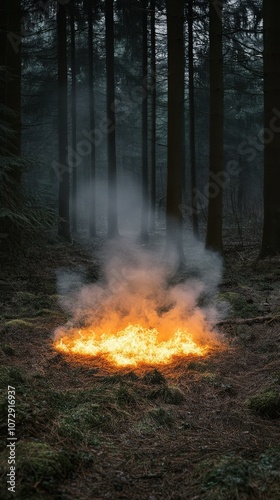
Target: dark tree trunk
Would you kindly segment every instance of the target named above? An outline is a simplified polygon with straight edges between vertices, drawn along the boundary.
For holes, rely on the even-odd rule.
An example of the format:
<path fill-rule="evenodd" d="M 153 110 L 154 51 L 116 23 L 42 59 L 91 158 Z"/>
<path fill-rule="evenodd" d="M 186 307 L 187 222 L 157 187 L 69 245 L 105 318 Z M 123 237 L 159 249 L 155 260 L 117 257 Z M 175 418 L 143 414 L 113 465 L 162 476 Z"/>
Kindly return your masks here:
<path fill-rule="evenodd" d="M 67 156 L 68 138 L 67 113 L 67 42 L 66 19 L 66 5 L 58 3 L 57 6 L 57 32 L 58 54 L 58 128 L 59 150 L 59 163 L 64 166 L 63 171 L 61 171 L 59 186 L 59 221 L 58 234 L 64 238 L 70 241 L 70 228 L 69 205 L 70 184 L 69 183 L 69 168 Z"/>
<path fill-rule="evenodd" d="M 94 94 L 94 87 L 93 89 L 94 81 L 93 52 L 93 23 L 92 0 L 88 0 L 88 69 L 89 75 L 88 79 L 89 101 L 89 108 L 90 130 L 93 131 L 95 126 Z M 96 234 L 96 205 L 95 198 L 96 194 L 95 187 L 96 172 L 95 161 L 95 145 L 92 141 L 92 147 L 90 155 L 90 215 L 89 222 L 90 236 L 95 238 Z"/>
<path fill-rule="evenodd" d="M 188 5 L 188 17 L 187 15 L 188 23 L 188 63 L 189 85 L 189 135 L 190 157 L 191 185 L 192 220 L 193 234 L 198 237 L 198 211 L 196 195 L 196 190 L 197 186 L 196 181 L 196 157 L 195 134 L 195 111 L 194 88 L 194 80 L 193 39 L 193 0 L 189 0 Z"/>
<path fill-rule="evenodd" d="M 222 1 L 210 0 L 210 141 L 209 190 L 208 213 L 206 243 L 206 247 L 222 254 L 223 252 L 222 232 L 223 218 L 223 138 L 224 116 L 224 89 L 223 78 L 222 25 Z"/>
<path fill-rule="evenodd" d="M 148 242 L 148 217 L 149 211 L 148 207 L 149 201 L 148 155 L 148 107 L 147 84 L 147 0 L 142 0 L 142 87 L 143 91 L 142 98 L 142 204 L 141 227 L 141 242 Z"/>
<path fill-rule="evenodd" d="M 76 117 L 77 111 L 76 84 L 76 54 L 75 31 L 75 7 L 73 1 L 70 10 L 70 18 L 71 40 L 71 111 L 72 133 L 72 150 L 76 152 L 77 134 L 77 121 Z M 73 157 L 72 172 L 72 203 L 71 210 L 72 230 L 73 234 L 77 232 L 77 166 L 74 158 Z"/>
<path fill-rule="evenodd" d="M 237 207 L 239 216 L 240 216 L 241 222 L 243 218 L 244 204 L 244 193 L 245 175 L 244 177 L 245 169 L 245 164 L 244 159 L 242 155 L 239 155 L 238 158 L 239 168 L 238 181 Z"/>
<path fill-rule="evenodd" d="M 9 119 L 10 124 L 14 134 L 14 136 L 11 142 L 11 153 L 19 157 L 21 154 L 21 4 L 20 0 L 9 0 L 7 3 L 8 8 L 7 27 L 6 37 L 8 36 L 6 43 L 6 66 L 7 74 L 5 94 L 6 94 L 6 106 L 15 113 L 14 117 Z M 14 173 L 14 179 L 20 183 L 21 177 L 21 173 L 20 169 L 16 169 Z"/>
<path fill-rule="evenodd" d="M 19 212 L 21 208 L 21 168 L 19 164 L 19 158 L 21 155 L 21 4 L 20 0 L 2 0 L 0 8 L 0 62 L 3 72 L 0 84 L 0 100 L 2 119 L 6 126 L 9 130 L 9 134 L 3 134 L 1 138 L 1 153 L 4 157 L 9 158 L 9 178 L 10 184 L 13 188 L 17 198 L 17 208 Z M 20 245 L 21 241 L 21 235 L 19 229 L 7 218 L 1 216 L 0 238 L 9 245 Z"/>
<path fill-rule="evenodd" d="M 182 214 L 180 208 L 182 205 L 182 193 L 183 161 L 184 157 L 183 148 L 183 132 L 184 128 L 183 124 L 184 88 L 184 38 L 183 34 L 184 12 L 184 0 L 167 0 L 167 20 L 168 42 L 168 161 L 167 184 L 167 202 L 166 213 L 167 221 L 166 226 L 167 252 L 175 251 L 181 261 L 183 257 L 182 226 Z"/>
<path fill-rule="evenodd" d="M 115 103 L 115 88 L 114 65 L 114 27 L 113 4 L 113 0 L 106 0 L 105 9 L 106 39 L 106 63 L 107 85 L 107 124 L 108 128 L 107 135 L 108 165 L 108 236 L 111 238 L 118 236 L 117 203 L 117 176 L 116 153 L 115 122 L 115 111 L 114 107 Z"/>
<path fill-rule="evenodd" d="M 280 32 L 279 28 L 280 10 L 280 2 L 273 0 L 264 0 L 263 4 L 264 22 L 264 128 L 271 140 L 264 140 L 264 213 L 263 234 L 260 255 L 262 258 L 267 256 L 280 255 L 280 177 L 279 173 L 280 155 L 280 49 Z"/>
<path fill-rule="evenodd" d="M 157 179 L 156 172 L 156 111 L 157 91 L 156 86 L 157 82 L 156 73 L 156 43 L 155 20 L 155 0 L 150 0 L 151 20 L 151 69 L 152 77 L 151 100 L 151 168 L 151 201 L 150 222 L 150 226 L 151 232 L 154 232 L 156 227 L 156 183 Z"/>

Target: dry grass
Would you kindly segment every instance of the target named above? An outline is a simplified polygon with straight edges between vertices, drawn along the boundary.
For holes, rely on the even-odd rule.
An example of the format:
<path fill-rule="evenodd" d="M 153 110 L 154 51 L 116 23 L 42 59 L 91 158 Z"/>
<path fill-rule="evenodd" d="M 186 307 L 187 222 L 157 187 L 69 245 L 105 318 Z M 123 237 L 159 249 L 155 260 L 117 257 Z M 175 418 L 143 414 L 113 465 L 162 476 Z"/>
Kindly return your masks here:
<path fill-rule="evenodd" d="M 270 500 L 279 499 L 280 431 L 278 409 L 280 385 L 279 326 L 275 324 L 231 325 L 224 326 L 225 344 L 223 349 L 214 350 L 203 358 L 178 359 L 172 365 L 116 370 L 100 359 L 63 356 L 53 351 L 51 335 L 54 329 L 67 319 L 57 304 L 55 294 L 55 269 L 69 259 L 76 264 L 87 262 L 85 255 L 78 249 L 57 247 L 49 251 L 42 263 L 39 259 L 3 274 L 5 293 L 2 303 L 0 329 L 0 385 L 0 427 L 4 449 L 6 444 L 6 388 L 8 384 L 16 386 L 17 422 L 17 493 L 14 499 L 69 499 L 89 500 L 108 499 L 151 500 L 163 498 L 167 500 L 194 499 L 224 500 L 255 498 Z M 280 299 L 280 261 L 260 263 L 257 274 L 247 257 L 244 265 L 231 260 L 220 293 L 230 292 L 244 297 L 239 306 L 244 313 L 244 301 L 261 311 L 264 301 L 269 301 L 272 313 L 278 310 Z M 5 482 L 7 456 L 5 450 L 0 458 L 1 483 L 0 498 L 8 498 Z M 238 300 L 236 303 L 234 316 L 238 315 Z M 12 283 L 7 290 L 7 275 Z M 274 289 L 264 291 L 266 284 Z"/>

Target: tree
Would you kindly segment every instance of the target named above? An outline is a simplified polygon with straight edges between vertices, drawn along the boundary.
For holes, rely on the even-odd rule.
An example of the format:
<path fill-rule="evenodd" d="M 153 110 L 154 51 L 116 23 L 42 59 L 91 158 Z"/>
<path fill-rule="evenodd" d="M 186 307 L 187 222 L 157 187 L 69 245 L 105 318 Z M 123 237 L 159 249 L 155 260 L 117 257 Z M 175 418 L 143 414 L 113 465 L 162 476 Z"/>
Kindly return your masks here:
<path fill-rule="evenodd" d="M 68 141 L 67 99 L 67 50 L 66 5 L 59 3 L 57 5 L 57 43 L 58 51 L 57 55 L 58 65 L 58 128 L 59 150 L 59 163 L 63 168 L 60 173 L 59 192 L 59 221 L 58 234 L 64 238 L 70 241 L 70 227 L 69 204 L 70 187 L 69 178 L 69 168 L 67 155 Z"/>
<path fill-rule="evenodd" d="M 223 219 L 223 139 L 224 117 L 224 94 L 223 71 L 222 14 L 223 1 L 210 0 L 210 19 L 209 23 L 210 41 L 209 57 L 210 87 L 210 146 L 209 169 L 209 189 L 207 230 L 206 239 L 206 247 L 220 253 L 223 253 L 222 231 Z"/>
<path fill-rule="evenodd" d="M 1 2 L 0 41 L 0 96 L 1 130 L 0 148 L 1 160 L 1 179 L 2 187 L 5 191 L 2 202 L 3 204 L 3 211 L 0 218 L 0 227 L 1 237 L 6 239 L 7 247 L 10 245 L 20 245 L 21 241 L 21 232 L 17 223 L 20 219 L 20 215 L 22 199 L 21 192 L 21 175 L 22 171 L 21 158 L 21 4 L 20 0 L 5 0 Z"/>
<path fill-rule="evenodd" d="M 280 3 L 272 0 L 263 0 L 264 36 L 264 211 L 263 234 L 260 256 L 262 257 L 275 255 L 280 253 L 280 177 L 279 173 L 280 155 L 280 122 L 279 118 L 280 102 L 280 34 L 279 27 Z"/>
<path fill-rule="evenodd" d="M 70 7 L 70 21 L 71 43 L 71 113 L 72 135 L 72 150 L 76 152 L 77 134 L 77 103 L 76 80 L 76 54 L 75 31 L 75 7 L 74 0 L 72 0 L 72 4 Z M 76 234 L 77 228 L 77 168 L 76 163 L 73 157 L 72 174 L 72 201 L 71 212 L 72 232 Z"/>
<path fill-rule="evenodd" d="M 6 50 L 5 64 L 6 70 L 5 99 L 5 105 L 14 112 L 12 117 L 9 118 L 10 124 L 14 133 L 12 143 L 10 140 L 10 154 L 21 156 L 21 4 L 20 0 L 11 0 L 3 3 L 7 6 L 6 28 L 4 32 L 6 39 L 4 43 L 3 50 Z M 21 176 L 21 172 L 19 168 L 14 174 L 14 176 L 20 183 Z"/>
<path fill-rule="evenodd" d="M 148 208 L 149 198 L 149 186 L 148 163 L 148 106 L 147 83 L 147 59 L 148 61 L 147 51 L 147 0 L 142 0 L 142 77 L 142 204 L 141 227 L 141 235 L 140 237 L 142 242 L 148 242 L 148 216 L 149 212 Z"/>
<path fill-rule="evenodd" d="M 183 137 L 184 123 L 183 125 L 184 114 L 183 110 L 184 102 L 184 32 L 183 28 L 184 20 L 184 0 L 167 0 L 167 22 L 168 44 L 168 155 L 167 178 L 166 236 L 167 240 L 167 251 L 173 250 L 182 261 L 183 257 L 182 224 L 182 213 L 180 209 L 182 206 L 182 193 L 183 161 L 184 157 L 183 146 L 184 142 Z"/>
<path fill-rule="evenodd" d="M 116 153 L 116 144 L 115 129 L 116 125 L 115 120 L 115 83 L 114 60 L 114 23 L 113 0 L 106 0 L 105 7 L 106 41 L 105 39 L 106 51 L 106 67 L 107 89 L 107 124 L 108 128 L 107 133 L 108 170 L 108 235 L 110 238 L 118 236 L 117 203 L 117 176 Z"/>
<path fill-rule="evenodd" d="M 196 156 L 195 133 L 195 112 L 194 89 L 194 61 L 193 28 L 193 18 L 194 14 L 193 9 L 193 0 L 189 0 L 187 17 L 188 23 L 188 65 L 189 87 L 189 136 L 190 158 L 191 184 L 192 221 L 193 233 L 198 237 L 198 209 L 196 195 Z"/>
<path fill-rule="evenodd" d="M 93 11 L 92 13 L 93 4 L 92 0 L 88 0 L 88 68 L 88 80 L 89 102 L 89 112 L 90 130 L 93 131 L 95 126 L 94 92 L 94 87 L 93 89 L 94 81 L 93 52 Z M 90 236 L 95 238 L 96 233 L 95 198 L 95 180 L 96 176 L 95 159 L 95 147 L 94 140 L 91 147 L 90 160 L 90 220 L 89 218 L 90 226 Z"/>
<path fill-rule="evenodd" d="M 157 91 L 156 87 L 157 83 L 156 74 L 156 42 L 155 19 L 155 0 L 150 0 L 151 22 L 151 69 L 152 77 L 151 100 L 151 108 L 152 106 L 151 115 L 151 182 L 151 201 L 150 224 L 150 228 L 153 233 L 155 231 L 156 217 L 156 159 L 156 135 L 157 131 L 156 124 L 156 113 Z"/>

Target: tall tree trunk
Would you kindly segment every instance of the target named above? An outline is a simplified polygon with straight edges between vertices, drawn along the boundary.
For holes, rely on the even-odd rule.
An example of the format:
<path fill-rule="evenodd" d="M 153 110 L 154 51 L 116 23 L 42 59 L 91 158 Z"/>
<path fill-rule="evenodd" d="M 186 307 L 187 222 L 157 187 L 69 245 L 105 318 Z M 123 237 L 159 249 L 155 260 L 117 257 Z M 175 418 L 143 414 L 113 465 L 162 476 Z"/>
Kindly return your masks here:
<path fill-rule="evenodd" d="M 59 184 L 59 221 L 58 234 L 64 238 L 70 241 L 70 228 L 69 205 L 70 186 L 69 179 L 69 168 L 67 156 L 68 138 L 67 113 L 67 41 L 66 18 L 66 5 L 58 3 L 57 6 L 57 32 L 58 54 L 58 129 L 59 151 L 59 164 L 64 165 Z"/>
<path fill-rule="evenodd" d="M 70 18 L 71 40 L 71 111 L 72 133 L 72 150 L 76 152 L 77 134 L 77 121 L 76 117 L 77 111 L 76 84 L 76 54 L 75 31 L 75 5 L 73 0 L 70 10 Z M 77 232 L 77 166 L 74 158 L 73 157 L 72 172 L 72 203 L 71 210 L 72 230 L 73 234 Z"/>
<path fill-rule="evenodd" d="M 93 55 L 93 23 L 92 0 L 88 0 L 88 70 L 89 74 L 88 79 L 89 101 L 89 108 L 90 130 L 93 131 L 95 126 L 94 94 L 94 78 Z M 95 145 L 93 140 L 90 156 L 90 215 L 89 222 L 90 236 L 95 238 L 96 234 L 96 203 L 95 198 L 96 194 L 95 181 L 96 177 L 95 156 Z"/>
<path fill-rule="evenodd" d="M 105 9 L 106 39 L 106 63 L 107 85 L 107 124 L 108 128 L 107 139 L 108 161 L 108 236 L 111 238 L 118 236 L 117 203 L 117 176 L 116 153 L 115 120 L 115 111 L 114 107 L 115 97 L 114 55 L 114 23 L 113 0 L 106 0 Z"/>
<path fill-rule="evenodd" d="M 157 182 L 156 170 L 156 111 L 157 91 L 156 86 L 157 82 L 156 71 L 156 42 L 155 19 L 155 0 L 150 0 L 151 20 L 151 69 L 152 77 L 151 100 L 151 168 L 151 201 L 150 222 L 150 226 L 151 232 L 154 232 L 156 228 L 156 180 Z"/>
<path fill-rule="evenodd" d="M 245 168 L 246 163 L 245 165 L 244 157 L 241 155 L 238 156 L 239 169 L 239 172 L 237 182 L 238 182 L 237 187 L 238 192 L 237 195 L 237 209 L 241 220 L 241 222 L 243 218 L 244 204 L 244 188 L 245 178 L 244 174 Z"/>
<path fill-rule="evenodd" d="M 264 140 L 264 217 L 262 242 L 260 256 L 262 257 L 276 255 L 280 255 L 280 177 L 279 173 L 280 155 L 280 116 L 279 112 L 280 108 L 280 32 L 279 28 L 280 10 L 280 2 L 273 0 L 263 0 L 264 27 L 264 130 L 272 140 Z"/>
<path fill-rule="evenodd" d="M 149 198 L 148 157 L 148 106 L 147 83 L 147 0 L 142 0 L 142 86 L 143 90 L 142 101 L 142 204 L 141 227 L 141 242 L 148 242 L 148 230 Z"/>
<path fill-rule="evenodd" d="M 209 177 L 209 190 L 208 213 L 206 243 L 206 247 L 222 254 L 223 252 L 222 232 L 223 220 L 223 138 L 224 116 L 224 93 L 223 72 L 222 13 L 223 1 L 210 0 L 210 81 L 210 154 Z"/>
<path fill-rule="evenodd" d="M 166 227 L 167 251 L 175 251 L 179 259 L 183 260 L 182 221 L 182 214 L 180 208 L 182 204 L 182 195 L 183 161 L 184 157 L 183 148 L 183 120 L 184 114 L 183 110 L 184 104 L 184 38 L 183 34 L 184 12 L 184 0 L 167 0 L 167 21 L 168 43 L 168 145 L 167 188 Z"/>
<path fill-rule="evenodd" d="M 6 69 L 8 73 L 6 81 L 6 87 L 5 91 L 6 95 L 6 106 L 15 113 L 14 117 L 9 119 L 10 124 L 14 134 L 11 144 L 11 154 L 19 156 L 21 155 L 21 4 L 20 0 L 8 0 L 8 14 L 6 32 L 8 39 L 6 43 Z M 13 176 L 19 183 L 21 179 L 21 173 L 20 169 L 16 169 Z"/>
<path fill-rule="evenodd" d="M 10 132 L 8 135 L 4 134 L 1 138 L 1 147 L 3 156 L 9 158 L 9 177 L 10 183 L 18 197 L 17 206 L 19 212 L 21 208 L 21 168 L 19 165 L 19 158 L 21 155 L 21 4 L 20 0 L 1 0 L 0 37 L 0 64 L 3 71 L 0 84 L 0 98 L 1 112 L 3 120 Z M 0 237 L 5 243 L 19 245 L 21 241 L 21 235 L 19 229 L 7 218 L 1 217 Z M 13 161 L 13 156 L 16 161 Z"/>
<path fill-rule="evenodd" d="M 189 0 L 188 5 L 188 13 L 187 17 L 188 23 L 188 64 L 189 86 L 189 135 L 190 157 L 191 185 L 192 220 L 193 235 L 198 236 L 198 211 L 196 195 L 196 190 L 197 186 L 196 181 L 196 157 L 195 134 L 195 111 L 194 88 L 194 65 L 193 50 L 194 52 L 193 43 L 193 0 Z"/>

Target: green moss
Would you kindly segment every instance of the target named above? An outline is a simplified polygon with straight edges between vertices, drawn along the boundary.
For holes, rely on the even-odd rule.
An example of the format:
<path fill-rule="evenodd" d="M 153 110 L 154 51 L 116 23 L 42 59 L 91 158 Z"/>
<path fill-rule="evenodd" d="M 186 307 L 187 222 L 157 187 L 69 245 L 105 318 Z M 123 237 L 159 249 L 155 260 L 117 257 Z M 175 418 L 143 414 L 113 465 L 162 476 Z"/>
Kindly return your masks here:
<path fill-rule="evenodd" d="M 149 399 L 154 400 L 160 400 L 167 404 L 179 405 L 183 403 L 185 399 L 183 392 L 179 389 L 180 388 L 170 386 L 166 386 L 152 391 L 149 395 Z"/>
<path fill-rule="evenodd" d="M 139 435 L 143 435 L 147 436 L 151 435 L 155 433 L 155 426 L 154 421 L 148 418 L 143 418 L 145 419 L 142 419 L 135 425 L 133 429 L 136 434 Z"/>
<path fill-rule="evenodd" d="M 170 427 L 172 426 L 174 422 L 174 418 L 171 412 L 163 408 L 155 408 L 157 409 L 153 409 L 148 412 L 148 416 L 159 426 L 165 426 Z"/>
<path fill-rule="evenodd" d="M 29 328 L 27 329 L 34 328 L 35 325 L 30 320 L 18 319 L 11 319 L 13 320 L 6 321 L 4 324 L 5 328 L 11 328 L 24 329 Z"/>
<path fill-rule="evenodd" d="M 61 478 L 66 477 L 68 473 L 72 468 L 70 458 L 64 450 L 56 449 L 45 443 L 35 442 L 31 441 L 20 443 L 17 450 L 17 465 L 25 472 L 26 476 L 33 477 L 36 481 L 43 478 L 47 479 L 54 478 Z"/>
<path fill-rule="evenodd" d="M 35 294 L 24 291 L 18 291 L 14 300 L 16 300 L 19 302 L 23 303 L 23 304 L 32 302 L 32 301 L 36 300 L 36 296 Z"/>
<path fill-rule="evenodd" d="M 4 354 L 8 356 L 11 356 L 15 355 L 16 351 L 15 353 L 14 347 L 13 349 L 9 344 L 4 344 L 1 346 L 3 353 L 4 351 Z"/>
<path fill-rule="evenodd" d="M 250 475 L 250 470 L 252 466 L 251 462 L 243 459 L 237 456 L 224 456 L 217 462 L 211 468 L 205 475 L 203 481 L 203 489 L 213 494 L 213 498 L 229 498 L 228 493 L 237 489 L 244 490 L 248 482 Z M 208 465 L 208 462 L 204 462 L 204 465 Z"/>
<path fill-rule="evenodd" d="M 2 435 L 6 435 L 7 429 L 7 417 L 8 409 L 7 394 L 3 392 L 1 393 L 0 394 L 0 434 Z"/>
<path fill-rule="evenodd" d="M 250 398 L 247 402 L 249 409 L 254 413 L 261 416 L 266 417 L 275 418 L 280 417 L 280 393 L 272 389 L 256 395 Z"/>
<path fill-rule="evenodd" d="M 83 442 L 89 444 L 98 442 L 98 434 L 104 432 L 113 434 L 119 431 L 122 423 L 128 424 L 130 416 L 128 413 L 117 407 L 111 404 L 100 404 L 86 403 L 70 410 L 59 417 L 57 425 L 57 430 L 60 435 L 71 439 L 78 442 Z"/>
<path fill-rule="evenodd" d="M 57 411 L 66 411 L 75 408 L 80 405 L 87 403 L 95 403 L 103 401 L 108 399 L 106 392 L 99 387 L 94 389 L 80 390 L 72 391 L 74 390 L 62 391 L 47 391 L 46 398 L 50 407 Z"/>
<path fill-rule="evenodd" d="M 49 295 L 41 294 L 36 295 L 32 293 L 20 291 L 16 293 L 10 305 L 5 312 L 5 317 L 11 320 L 6 323 L 6 326 L 16 326 L 23 327 L 32 325 L 17 324 L 16 322 L 18 321 L 30 323 L 30 318 L 36 317 L 48 314 L 54 314 L 56 308 L 56 301 L 53 297 Z M 15 323 L 11 323 L 12 320 Z"/>
<path fill-rule="evenodd" d="M 57 294 L 50 294 L 52 295 L 48 295 L 48 297 L 51 301 L 56 302 L 58 302 L 60 298 L 61 297 Z"/>
<path fill-rule="evenodd" d="M 133 370 L 129 372 L 124 374 L 123 377 L 124 380 L 132 381 L 133 382 L 137 382 L 139 379 L 139 377 Z"/>
<path fill-rule="evenodd" d="M 82 436 L 82 434 L 94 428 L 98 429 L 102 424 L 102 418 L 100 418 L 100 410 L 98 404 L 87 403 L 73 409 L 60 419 L 60 425 L 59 430 L 61 435 L 66 435 L 63 430 L 65 426 L 69 429 L 73 429 L 72 436 Z"/>
<path fill-rule="evenodd" d="M 118 374 L 115 375 L 109 376 L 107 376 L 103 377 L 102 380 L 103 384 L 107 386 L 111 386 L 112 385 L 121 383 L 123 380 L 123 379 L 122 375 Z"/>
<path fill-rule="evenodd" d="M 136 382 L 140 379 L 139 378 L 135 373 L 136 372 L 132 371 L 122 374 L 116 374 L 108 376 L 102 377 L 102 379 L 100 379 L 105 386 L 111 386 L 117 384 L 122 384 L 125 382 Z"/>
<path fill-rule="evenodd" d="M 269 449 L 264 453 L 253 459 L 246 459 L 237 455 L 228 455 L 220 457 L 215 461 L 203 461 L 198 467 L 199 470 L 205 470 L 201 479 L 202 484 L 203 498 L 210 500 L 218 500 L 244 498 L 277 498 L 278 487 L 280 476 L 280 450 L 276 449 Z"/>
<path fill-rule="evenodd" d="M 16 390 L 20 390 L 21 388 L 21 384 L 25 383 L 26 379 L 26 376 L 23 371 L 18 368 L 12 367 L 1 367 L 0 370 L 0 386 L 1 388 L 5 388 L 9 385 L 14 385 L 16 386 Z"/>
<path fill-rule="evenodd" d="M 17 436 L 20 437 L 24 434 L 24 437 L 39 437 L 44 431 L 45 433 L 48 426 L 55 414 L 53 410 L 42 397 L 42 394 L 33 387 L 29 387 L 23 386 L 21 391 L 19 391 L 19 386 L 14 383 L 14 385 L 16 392 L 15 399 L 16 397 L 16 422 Z M 7 393 L 5 389 L 0 396 L 0 424 L 3 428 L 7 427 Z M 48 417 L 46 420 L 46 414 Z"/>
<path fill-rule="evenodd" d="M 213 372 L 206 372 L 202 374 L 201 380 L 206 383 L 215 387 L 221 387 L 221 381 L 220 376 Z"/>
<path fill-rule="evenodd" d="M 207 371 L 209 369 L 209 365 L 205 362 L 201 361 L 191 361 L 188 365 L 188 369 L 191 370 L 201 372 Z"/>
<path fill-rule="evenodd" d="M 150 385 L 157 385 L 166 384 L 166 380 L 159 370 L 155 369 L 148 372 L 144 375 L 143 380 L 144 383 Z"/>
<path fill-rule="evenodd" d="M 137 403 L 137 394 L 136 394 L 130 389 L 126 387 L 121 385 L 118 389 L 116 393 L 116 398 L 120 406 L 121 405 L 136 405 Z"/>
<path fill-rule="evenodd" d="M 41 498 L 42 491 L 55 492 L 54 486 L 56 481 L 66 478 L 76 465 L 70 453 L 60 448 L 55 448 L 44 442 L 32 441 L 23 440 L 18 442 L 16 446 L 16 498 L 24 499 L 31 498 Z M 0 474 L 6 474 L 7 470 L 7 452 L 6 450 L 0 454 Z M 34 488 L 36 482 L 38 487 Z M 6 496 L 1 497 L 6 499 Z"/>
<path fill-rule="evenodd" d="M 252 302 L 242 295 L 238 293 L 232 292 L 224 292 L 219 294 L 218 299 L 222 301 L 225 301 L 229 303 L 231 307 L 231 316 L 233 317 L 248 318 L 246 317 L 256 316 L 258 313 L 258 307 Z"/>
<path fill-rule="evenodd" d="M 57 312 L 58 311 L 47 308 L 42 308 L 44 309 L 40 309 L 34 312 L 34 317 L 37 317 L 49 315 L 57 315 Z"/>
<path fill-rule="evenodd" d="M 38 295 L 26 292 L 18 292 L 14 298 L 14 302 L 18 304 L 22 307 L 28 309 L 32 309 L 48 307 L 53 300 L 50 295 L 38 294 Z"/>

